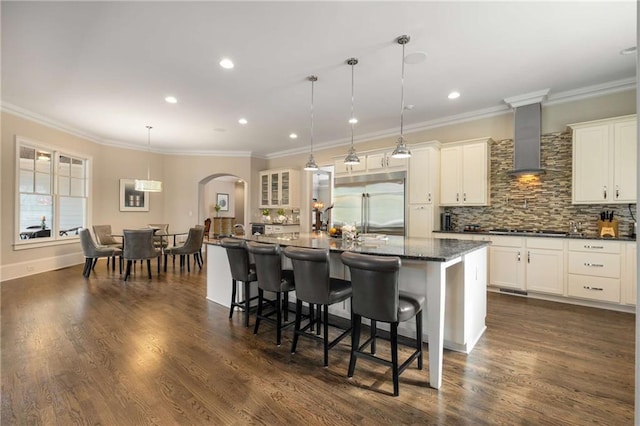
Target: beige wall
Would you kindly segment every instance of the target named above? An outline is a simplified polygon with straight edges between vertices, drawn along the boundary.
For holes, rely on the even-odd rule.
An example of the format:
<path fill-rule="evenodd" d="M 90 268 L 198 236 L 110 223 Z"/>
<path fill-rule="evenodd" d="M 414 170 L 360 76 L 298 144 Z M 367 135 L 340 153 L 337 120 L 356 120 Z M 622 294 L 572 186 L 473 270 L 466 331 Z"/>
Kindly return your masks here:
<path fill-rule="evenodd" d="M 270 159 L 251 157 L 229 157 L 165 155 L 106 146 L 6 113 L 2 113 L 0 168 L 1 183 L 0 224 L 0 280 L 24 272 L 29 265 L 32 273 L 37 272 L 46 259 L 52 267 L 59 265 L 55 259 L 66 256 L 68 260 L 75 256 L 82 260 L 79 244 L 69 244 L 15 251 L 13 247 L 14 235 L 15 139 L 17 135 L 93 157 L 92 204 L 90 214 L 92 224 L 111 224 L 116 233 L 124 228 L 144 226 L 149 223 L 170 223 L 172 230 L 185 230 L 199 222 L 198 197 L 202 187 L 211 176 L 228 174 L 247 181 L 247 194 L 246 215 L 248 222 L 260 220 L 259 209 L 258 171 L 273 168 L 301 168 L 306 161 L 308 153 Z M 635 90 L 600 97 L 544 107 L 542 117 L 542 132 L 546 133 L 564 130 L 569 123 L 636 113 Z M 512 138 L 512 113 L 406 134 L 409 145 L 434 140 L 444 143 L 487 136 L 496 140 Z M 151 168 L 151 177 L 163 180 L 164 192 L 151 194 L 149 212 L 119 212 L 119 179 L 146 177 L 148 163 Z M 332 165 L 334 158 L 346 155 L 346 146 L 327 149 L 315 149 L 314 154 L 319 165 Z M 394 149 L 396 136 L 356 143 L 358 152 L 380 149 Z M 303 201 L 311 198 L 311 180 L 308 173 L 301 172 L 301 217 L 304 222 L 309 214 L 308 202 Z"/>

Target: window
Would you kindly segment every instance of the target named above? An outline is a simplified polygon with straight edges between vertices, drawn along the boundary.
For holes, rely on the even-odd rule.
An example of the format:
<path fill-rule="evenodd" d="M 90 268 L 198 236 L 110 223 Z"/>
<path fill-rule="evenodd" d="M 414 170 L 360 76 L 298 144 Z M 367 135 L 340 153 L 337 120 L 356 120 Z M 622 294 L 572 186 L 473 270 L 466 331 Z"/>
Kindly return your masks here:
<path fill-rule="evenodd" d="M 89 159 L 80 155 L 65 152 L 40 145 L 22 138 L 17 138 L 18 165 L 17 169 L 17 183 L 18 189 L 17 206 L 16 243 L 27 243 L 66 240 L 76 237 L 80 228 L 86 227 L 87 223 L 89 168 Z"/>

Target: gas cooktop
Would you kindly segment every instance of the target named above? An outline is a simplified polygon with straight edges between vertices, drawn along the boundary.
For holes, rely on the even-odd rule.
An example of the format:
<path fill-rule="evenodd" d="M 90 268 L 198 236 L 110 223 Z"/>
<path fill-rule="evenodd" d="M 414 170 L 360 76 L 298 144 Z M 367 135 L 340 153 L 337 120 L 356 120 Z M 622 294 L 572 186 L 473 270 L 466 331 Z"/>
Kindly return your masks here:
<path fill-rule="evenodd" d="M 511 235 L 515 234 L 522 235 L 527 235 L 550 236 L 564 236 L 568 233 L 563 231 L 547 230 L 532 230 L 520 229 L 500 228 L 489 230 L 489 233 L 496 234 Z"/>

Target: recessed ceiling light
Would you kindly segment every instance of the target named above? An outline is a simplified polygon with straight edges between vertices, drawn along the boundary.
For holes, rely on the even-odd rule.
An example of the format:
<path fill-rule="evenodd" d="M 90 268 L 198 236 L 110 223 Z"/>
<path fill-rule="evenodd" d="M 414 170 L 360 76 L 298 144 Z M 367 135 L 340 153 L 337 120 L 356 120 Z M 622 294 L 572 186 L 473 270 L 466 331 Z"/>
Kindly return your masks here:
<path fill-rule="evenodd" d="M 293 139 L 297 139 L 298 137 L 299 136 L 295 133 L 291 133 L 289 136 L 289 138 Z"/>
<path fill-rule="evenodd" d="M 231 60 L 227 58 L 223 58 L 219 63 L 220 66 L 226 69 L 230 69 L 234 68 L 234 64 Z"/>
<path fill-rule="evenodd" d="M 637 50 L 637 47 L 635 46 L 621 50 L 620 53 L 622 55 L 628 55 L 635 54 Z"/>
<path fill-rule="evenodd" d="M 456 91 L 452 91 L 448 96 L 449 99 L 456 99 L 460 97 L 460 93 Z"/>
<path fill-rule="evenodd" d="M 406 55 L 404 59 L 404 62 L 408 64 L 419 64 L 425 61 L 428 55 L 424 52 L 414 52 Z"/>
<path fill-rule="evenodd" d="M 242 125 L 246 125 L 248 122 L 246 118 L 240 118 L 238 121 L 238 123 Z"/>
<path fill-rule="evenodd" d="M 165 96 L 165 101 L 168 103 L 174 104 L 178 102 L 177 98 L 173 96 L 167 96 L 166 98 Z"/>
<path fill-rule="evenodd" d="M 355 124 L 358 123 L 358 119 L 354 117 L 350 118 L 348 122 L 351 124 Z"/>

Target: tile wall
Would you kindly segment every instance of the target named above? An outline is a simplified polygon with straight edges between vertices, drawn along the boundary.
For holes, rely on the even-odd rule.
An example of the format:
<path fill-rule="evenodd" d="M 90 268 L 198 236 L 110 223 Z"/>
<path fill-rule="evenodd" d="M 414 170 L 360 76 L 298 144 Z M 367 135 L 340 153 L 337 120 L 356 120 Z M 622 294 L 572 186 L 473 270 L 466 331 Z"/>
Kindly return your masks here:
<path fill-rule="evenodd" d="M 478 225 L 484 230 L 495 228 L 511 228 L 541 230 L 568 231 L 570 220 L 582 222 L 584 231 L 590 235 L 597 235 L 597 222 L 600 212 L 606 210 L 613 210 L 619 221 L 619 231 L 621 236 L 628 236 L 631 231 L 632 221 L 628 204 L 594 205 L 571 205 L 572 166 L 572 135 L 570 131 L 541 135 L 541 164 L 548 172 L 530 181 L 524 181 L 508 174 L 513 166 L 513 139 L 507 139 L 494 142 L 491 147 L 490 207 L 465 207 L 445 208 L 445 212 L 451 212 L 454 231 L 462 231 L 465 225 Z M 636 205 L 632 203 L 631 208 L 635 217 Z"/>

